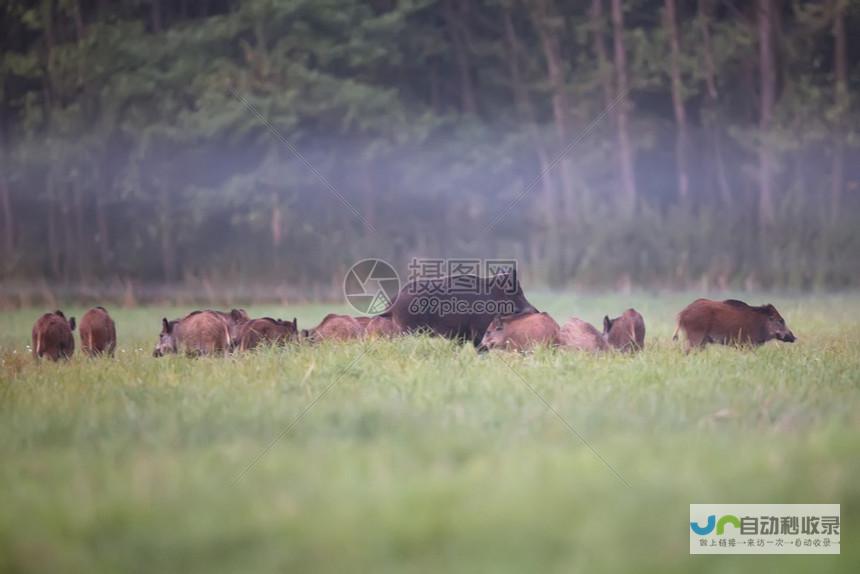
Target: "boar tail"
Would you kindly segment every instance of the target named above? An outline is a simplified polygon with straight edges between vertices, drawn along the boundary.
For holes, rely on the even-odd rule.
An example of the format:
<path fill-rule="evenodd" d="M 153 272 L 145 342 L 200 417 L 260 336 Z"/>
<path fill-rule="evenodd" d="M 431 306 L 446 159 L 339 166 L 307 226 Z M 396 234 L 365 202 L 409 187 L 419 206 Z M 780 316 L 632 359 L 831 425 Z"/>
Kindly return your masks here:
<path fill-rule="evenodd" d="M 36 357 L 40 357 L 41 355 L 42 341 L 42 335 L 41 331 L 37 333 L 37 337 L 35 349 L 35 353 Z"/>
<path fill-rule="evenodd" d="M 673 342 L 678 340 L 679 332 L 681 327 L 679 319 L 676 324 L 676 327 L 672 337 Z"/>

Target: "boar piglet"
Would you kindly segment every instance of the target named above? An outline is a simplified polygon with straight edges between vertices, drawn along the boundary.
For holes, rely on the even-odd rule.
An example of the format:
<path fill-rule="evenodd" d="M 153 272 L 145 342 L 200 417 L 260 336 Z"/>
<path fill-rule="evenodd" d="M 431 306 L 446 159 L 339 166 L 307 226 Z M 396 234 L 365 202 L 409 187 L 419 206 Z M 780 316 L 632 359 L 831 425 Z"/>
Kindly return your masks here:
<path fill-rule="evenodd" d="M 46 357 L 54 361 L 61 359 L 68 359 L 73 355 L 75 347 L 73 333 L 75 326 L 74 316 L 67 320 L 64 314 L 60 309 L 52 313 L 46 313 L 37 320 L 32 330 L 32 353 L 35 359 Z"/>
<path fill-rule="evenodd" d="M 619 317 L 611 319 L 607 316 L 604 317 L 604 330 L 603 334 L 610 347 L 623 352 L 634 352 L 644 349 L 645 339 L 645 325 L 644 318 L 633 308 L 627 310 Z"/>
<path fill-rule="evenodd" d="M 583 320 L 574 317 L 565 322 L 561 328 L 560 337 L 560 343 L 563 348 L 589 352 L 599 352 L 608 350 L 608 345 L 602 333 L 597 328 Z"/>
<path fill-rule="evenodd" d="M 240 325 L 238 336 L 238 345 L 240 350 L 244 351 L 264 344 L 284 346 L 287 342 L 298 338 L 297 318 L 294 318 L 291 322 L 265 317 L 248 321 Z"/>
<path fill-rule="evenodd" d="M 100 305 L 91 309 L 84 314 L 80 322 L 79 331 L 82 351 L 89 356 L 107 355 L 113 357 L 116 345 L 116 332 L 115 323 L 105 308 Z"/>
<path fill-rule="evenodd" d="M 391 318 L 379 316 L 375 316 L 366 325 L 364 330 L 366 338 L 389 338 L 396 337 L 402 334 L 401 330 Z"/>
<path fill-rule="evenodd" d="M 302 339 L 312 342 L 317 342 L 325 340 L 329 340 L 340 341 L 359 338 L 363 335 L 364 330 L 358 320 L 352 316 L 333 314 L 328 314 L 317 327 L 309 330 L 305 329 L 302 330 Z"/>
<path fill-rule="evenodd" d="M 478 350 L 483 351 L 494 349 L 499 349 L 525 351 L 537 345 L 554 346 L 559 344 L 560 329 L 555 320 L 546 313 L 540 312 L 498 317 L 493 320 L 486 330 Z"/>
<path fill-rule="evenodd" d="M 230 326 L 225 318 L 216 312 L 208 311 L 195 311 L 180 319 L 168 321 L 165 317 L 162 321 L 162 330 L 159 337 L 159 341 L 153 353 L 155 357 L 182 352 L 190 356 L 222 354 L 231 349 L 233 341 L 230 332 Z"/>
<path fill-rule="evenodd" d="M 687 349 L 704 346 L 710 343 L 733 345 L 750 345 L 757 346 L 774 339 L 785 342 L 794 342 L 796 338 L 774 306 L 770 304 L 755 307 L 738 300 L 715 301 L 706 299 L 698 299 L 689 305 L 679 313 L 673 340 L 677 340 L 679 332 L 683 332 L 687 341 Z"/>

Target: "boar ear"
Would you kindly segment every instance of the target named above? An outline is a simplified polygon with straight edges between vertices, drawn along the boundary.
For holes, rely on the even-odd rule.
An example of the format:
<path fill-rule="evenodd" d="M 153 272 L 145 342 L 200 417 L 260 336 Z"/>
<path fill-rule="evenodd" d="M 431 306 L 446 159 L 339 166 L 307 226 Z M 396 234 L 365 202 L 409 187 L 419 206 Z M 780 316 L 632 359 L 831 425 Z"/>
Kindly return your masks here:
<path fill-rule="evenodd" d="M 62 310 L 57 309 L 54 313 L 56 315 L 63 318 L 64 319 L 66 318 Z"/>
<path fill-rule="evenodd" d="M 71 317 L 69 320 L 69 324 L 71 332 L 72 331 L 74 331 L 76 326 L 76 322 L 75 317 Z"/>
<path fill-rule="evenodd" d="M 293 326 L 296 331 L 298 331 L 297 323 L 297 319 L 295 316 L 292 322 Z"/>
<path fill-rule="evenodd" d="M 162 319 L 163 332 L 167 334 L 171 334 L 172 327 L 171 323 L 165 318 Z"/>
<path fill-rule="evenodd" d="M 604 334 L 608 334 L 610 330 L 612 325 L 612 320 L 607 316 L 609 315 L 605 315 L 603 320 Z"/>

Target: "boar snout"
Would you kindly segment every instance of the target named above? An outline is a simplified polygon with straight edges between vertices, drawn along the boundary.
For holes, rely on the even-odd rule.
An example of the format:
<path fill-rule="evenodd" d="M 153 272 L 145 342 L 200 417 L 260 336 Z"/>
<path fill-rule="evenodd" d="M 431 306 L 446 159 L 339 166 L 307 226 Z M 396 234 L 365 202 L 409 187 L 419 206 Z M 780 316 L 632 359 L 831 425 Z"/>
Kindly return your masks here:
<path fill-rule="evenodd" d="M 796 341 L 796 337 L 795 336 L 791 331 L 787 331 L 787 333 L 782 337 L 782 341 L 790 343 L 792 343 Z"/>

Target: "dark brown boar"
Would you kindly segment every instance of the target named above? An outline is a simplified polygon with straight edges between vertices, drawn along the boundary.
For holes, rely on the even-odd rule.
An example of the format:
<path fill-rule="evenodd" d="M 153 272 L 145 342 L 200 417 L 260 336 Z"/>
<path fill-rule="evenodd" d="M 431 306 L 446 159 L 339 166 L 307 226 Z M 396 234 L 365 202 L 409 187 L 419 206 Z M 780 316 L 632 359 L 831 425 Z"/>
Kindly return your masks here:
<path fill-rule="evenodd" d="M 689 305 L 678 314 L 676 329 L 672 340 L 677 340 L 679 332 L 684 331 L 688 350 L 697 347 L 702 347 L 710 343 L 737 345 L 752 345 L 757 346 L 774 339 L 786 342 L 794 342 L 796 338 L 774 306 L 770 304 L 755 307 L 738 300 L 715 301 L 706 299 L 698 299 Z"/>
<path fill-rule="evenodd" d="M 157 345 L 153 353 L 155 357 L 182 352 L 189 356 L 210 355 L 223 354 L 233 348 L 233 341 L 230 332 L 231 328 L 227 319 L 220 314 L 212 311 L 195 311 L 180 319 L 169 321 L 164 317 L 162 321 L 162 331 Z"/>
<path fill-rule="evenodd" d="M 645 324 L 643 316 L 635 310 L 631 308 L 623 312 L 621 316 L 611 319 L 607 316 L 604 317 L 604 329 L 603 334 L 610 347 L 623 352 L 635 352 L 644 349 L 645 339 Z"/>
<path fill-rule="evenodd" d="M 602 333 L 589 323 L 576 317 L 567 320 L 561 328 L 560 335 L 560 344 L 564 348 L 590 352 L 600 352 L 608 350 L 608 345 Z"/>
<path fill-rule="evenodd" d="M 417 332 L 424 331 L 463 342 L 470 341 L 478 348 L 489 324 L 497 315 L 517 315 L 537 312 L 524 295 L 515 270 L 490 277 L 480 277 L 476 275 L 464 275 L 443 277 L 434 279 L 416 279 L 406 284 L 400 291 L 396 300 L 382 316 L 389 317 L 406 332 Z"/>
<path fill-rule="evenodd" d="M 287 342 L 298 339 L 297 321 L 294 317 L 292 322 L 265 317 L 248 321 L 241 325 L 238 336 L 238 348 L 243 351 L 251 349 L 263 344 L 284 346 Z"/>
<path fill-rule="evenodd" d="M 401 330 L 394 322 L 391 318 L 387 317 L 376 316 L 369 321 L 365 327 L 364 331 L 367 338 L 391 338 L 396 337 L 402 334 Z"/>
<path fill-rule="evenodd" d="M 479 347 L 480 351 L 498 349 L 524 351 L 537 346 L 555 346 L 559 345 L 560 331 L 559 326 L 555 320 L 547 314 L 541 312 L 499 317 L 495 318 L 487 328 Z"/>
<path fill-rule="evenodd" d="M 35 359 L 46 357 L 54 361 L 61 359 L 68 359 L 73 355 L 75 346 L 73 334 L 75 327 L 75 318 L 73 317 L 67 320 L 64 314 L 60 309 L 52 313 L 46 313 L 37 320 L 32 330 L 32 352 Z"/>
<path fill-rule="evenodd" d="M 113 357 L 116 345 L 116 331 L 114 322 L 104 307 L 98 306 L 91 309 L 84 314 L 80 322 L 79 331 L 82 352 L 89 356 L 106 355 Z"/>
<path fill-rule="evenodd" d="M 340 341 L 359 338 L 363 335 L 364 330 L 356 318 L 348 315 L 327 314 L 318 326 L 309 330 L 306 329 L 302 330 L 302 338 L 310 342 L 317 342 L 326 340 Z"/>

